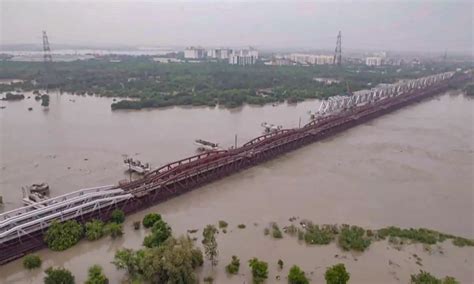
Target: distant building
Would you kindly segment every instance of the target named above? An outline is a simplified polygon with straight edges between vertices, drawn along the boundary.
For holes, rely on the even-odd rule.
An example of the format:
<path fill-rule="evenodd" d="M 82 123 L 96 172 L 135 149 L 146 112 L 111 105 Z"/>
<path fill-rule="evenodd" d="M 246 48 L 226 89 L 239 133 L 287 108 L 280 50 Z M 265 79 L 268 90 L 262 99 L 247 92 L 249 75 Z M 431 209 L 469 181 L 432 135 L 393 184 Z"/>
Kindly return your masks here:
<path fill-rule="evenodd" d="M 219 49 L 208 49 L 207 52 L 207 57 L 210 58 L 222 60 L 224 60 L 228 59 L 230 54 L 231 54 L 231 50 L 222 48 L 217 48 Z"/>
<path fill-rule="evenodd" d="M 207 53 L 205 49 L 200 47 L 189 47 L 185 49 L 184 54 L 185 59 L 202 59 L 206 58 Z"/>
<path fill-rule="evenodd" d="M 296 63 L 304 65 L 317 65 L 334 64 L 334 57 L 332 56 L 326 55 L 322 55 L 302 54 L 296 54 L 296 53 L 290 55 L 290 60 Z"/>
<path fill-rule="evenodd" d="M 383 63 L 383 59 L 380 57 L 366 57 L 365 64 L 368 66 L 381 66 Z"/>
<path fill-rule="evenodd" d="M 229 57 L 229 64 L 240 65 L 250 65 L 255 64 L 258 58 L 258 51 L 255 49 L 250 47 L 249 49 L 243 49 L 236 51 L 235 49 Z"/>

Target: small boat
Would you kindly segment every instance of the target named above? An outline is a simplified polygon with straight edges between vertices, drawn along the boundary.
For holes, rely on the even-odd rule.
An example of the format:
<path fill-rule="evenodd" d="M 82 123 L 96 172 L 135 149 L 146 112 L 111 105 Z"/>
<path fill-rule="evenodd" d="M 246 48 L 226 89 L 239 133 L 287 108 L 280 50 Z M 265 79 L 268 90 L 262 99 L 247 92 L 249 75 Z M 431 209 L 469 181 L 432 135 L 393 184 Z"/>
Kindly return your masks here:
<path fill-rule="evenodd" d="M 142 163 L 142 162 L 138 160 L 134 160 L 133 158 L 128 158 L 124 159 L 124 167 L 125 165 L 127 171 L 130 171 L 135 172 L 139 174 L 144 174 L 150 171 L 151 169 L 151 167 L 149 163 Z"/>
<path fill-rule="evenodd" d="M 270 124 L 266 122 L 264 122 L 260 125 L 264 128 L 263 134 L 267 134 L 281 130 L 283 127 L 281 125 L 277 126 L 273 124 Z"/>
<path fill-rule="evenodd" d="M 219 149 L 219 145 L 217 143 L 213 143 L 205 140 L 200 139 L 196 139 L 194 143 L 198 148 L 196 148 L 200 151 L 212 151 L 217 150 Z"/>

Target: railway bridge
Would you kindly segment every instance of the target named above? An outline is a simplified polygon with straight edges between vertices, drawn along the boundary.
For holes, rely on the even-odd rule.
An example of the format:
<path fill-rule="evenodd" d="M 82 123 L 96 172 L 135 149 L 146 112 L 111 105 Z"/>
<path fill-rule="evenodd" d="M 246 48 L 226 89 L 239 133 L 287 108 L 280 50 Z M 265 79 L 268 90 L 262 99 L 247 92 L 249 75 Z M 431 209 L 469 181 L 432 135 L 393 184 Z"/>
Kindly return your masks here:
<path fill-rule="evenodd" d="M 257 137 L 238 148 L 232 149 L 206 152 L 167 164 L 146 174 L 140 179 L 123 184 L 111 185 L 79 190 L 41 202 L 0 214 L 0 265 L 46 246 L 42 237 L 52 222 L 57 221 L 77 220 L 82 223 L 95 219 L 108 220 L 112 211 L 118 208 L 129 214 L 156 204 L 167 199 L 189 191 L 199 186 L 221 178 L 273 158 L 287 152 L 324 138 L 341 131 L 423 99 L 447 90 L 451 83 L 460 83 L 472 79 L 472 74 L 447 72 L 412 80 L 408 80 L 361 92 L 357 92 L 350 96 L 337 96 L 323 102 L 312 121 L 300 128 L 283 129 Z"/>

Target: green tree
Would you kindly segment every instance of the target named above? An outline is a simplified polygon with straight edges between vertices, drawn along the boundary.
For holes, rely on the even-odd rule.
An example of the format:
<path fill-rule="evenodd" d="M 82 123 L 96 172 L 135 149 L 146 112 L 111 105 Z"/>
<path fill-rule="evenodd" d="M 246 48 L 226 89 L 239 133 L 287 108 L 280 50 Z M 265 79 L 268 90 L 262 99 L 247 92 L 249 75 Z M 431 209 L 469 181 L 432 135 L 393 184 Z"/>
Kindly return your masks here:
<path fill-rule="evenodd" d="M 134 251 L 127 248 L 116 251 L 114 258 L 112 262 L 116 267 L 118 269 L 122 269 L 126 271 L 129 276 L 133 279 L 139 277 L 143 273 L 142 268 L 142 262 L 144 254 L 143 250 Z"/>
<path fill-rule="evenodd" d="M 327 284 L 345 284 L 349 281 L 350 277 L 350 275 L 346 270 L 344 264 L 340 263 L 328 268 L 325 273 L 325 279 Z"/>
<path fill-rule="evenodd" d="M 118 224 L 123 223 L 125 219 L 125 215 L 123 211 L 119 209 L 115 209 L 111 214 L 110 219 L 111 222 L 114 222 Z"/>
<path fill-rule="evenodd" d="M 173 234 L 170 226 L 163 220 L 160 219 L 154 223 L 151 234 L 145 237 L 143 244 L 145 246 L 149 248 L 154 247 L 156 247 L 160 245 Z"/>
<path fill-rule="evenodd" d="M 73 284 L 75 283 L 75 279 L 71 272 L 68 270 L 64 268 L 54 268 L 50 267 L 45 271 L 46 275 L 43 282 L 46 284 Z"/>
<path fill-rule="evenodd" d="M 459 282 L 453 277 L 448 276 L 443 279 L 439 279 L 429 273 L 422 270 L 417 274 L 411 275 L 411 282 L 409 283 L 416 284 L 459 284 Z"/>
<path fill-rule="evenodd" d="M 370 246 L 371 240 L 365 236 L 366 232 L 363 228 L 356 226 L 344 226 L 341 231 L 338 241 L 340 246 L 345 250 L 350 250 L 363 251 Z"/>
<path fill-rule="evenodd" d="M 237 274 L 239 271 L 240 265 L 240 261 L 238 257 L 234 255 L 233 254 L 231 262 L 226 266 L 226 269 L 227 273 L 232 274 Z"/>
<path fill-rule="evenodd" d="M 42 263 L 41 258 L 37 255 L 33 254 L 29 254 L 25 256 L 23 260 L 23 265 L 25 268 L 30 270 L 31 269 L 38 268 L 40 267 Z"/>
<path fill-rule="evenodd" d="M 253 282 L 255 284 L 263 283 L 268 277 L 268 263 L 263 261 L 258 260 L 258 258 L 254 258 L 250 260 L 249 261 L 249 266 L 252 270 Z"/>
<path fill-rule="evenodd" d="M 288 283 L 291 284 L 308 284 L 309 282 L 305 275 L 305 272 L 295 265 L 293 265 L 290 270 L 288 276 Z"/>
<path fill-rule="evenodd" d="M 203 263 L 195 260 L 202 260 L 202 254 L 200 250 L 195 248 L 192 240 L 188 237 L 181 237 L 177 239 L 170 237 L 161 246 L 150 248 L 145 250 L 142 265 L 144 279 L 153 283 L 197 283 L 197 279 L 194 269 Z M 198 256 L 200 253 L 201 257 Z"/>
<path fill-rule="evenodd" d="M 145 228 L 149 228 L 151 227 L 158 221 L 162 220 L 162 216 L 160 214 L 154 213 L 150 213 L 144 216 L 142 223 Z"/>
<path fill-rule="evenodd" d="M 98 220 L 92 220 L 92 221 L 85 223 L 85 235 L 88 240 L 91 241 L 99 239 L 104 235 L 104 224 L 102 221 Z"/>
<path fill-rule="evenodd" d="M 55 221 L 51 224 L 46 233 L 44 239 L 50 249 L 57 251 L 61 251 L 73 246 L 82 238 L 83 234 L 83 228 L 81 224 L 74 220 L 70 220 L 63 223 L 59 223 Z"/>
<path fill-rule="evenodd" d="M 218 262 L 217 258 L 218 254 L 218 245 L 215 236 L 217 232 L 217 228 L 213 225 L 208 225 L 204 228 L 203 233 L 203 238 L 202 243 L 204 247 L 204 252 L 207 257 L 211 262 L 211 267 L 215 266 Z"/>
<path fill-rule="evenodd" d="M 112 222 L 105 225 L 104 229 L 104 233 L 107 235 L 109 235 L 114 239 L 123 235 L 123 229 L 122 224 L 114 223 L 116 222 Z"/>
<path fill-rule="evenodd" d="M 86 284 L 107 284 L 110 282 L 109 281 L 105 275 L 103 273 L 102 267 L 98 265 L 94 265 L 90 267 L 88 271 L 88 278 L 85 283 Z"/>

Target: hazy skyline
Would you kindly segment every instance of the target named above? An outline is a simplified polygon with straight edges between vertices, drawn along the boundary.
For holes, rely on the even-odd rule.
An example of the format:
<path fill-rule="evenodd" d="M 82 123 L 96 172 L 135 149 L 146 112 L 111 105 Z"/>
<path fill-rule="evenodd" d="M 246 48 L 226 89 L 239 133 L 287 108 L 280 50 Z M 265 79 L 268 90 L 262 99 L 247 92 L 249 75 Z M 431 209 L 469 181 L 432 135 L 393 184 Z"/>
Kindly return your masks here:
<path fill-rule="evenodd" d="M 418 1 L 388 2 L 374 1 L 332 2 L 261 1 L 257 2 L 227 1 L 216 2 L 202 1 L 173 2 L 167 1 L 72 1 L 42 1 L 0 0 L 1 19 L 0 28 L 0 44 L 41 43 L 41 30 L 47 30 L 51 44 L 111 45 L 166 46 L 172 45 L 233 46 L 250 45 L 265 48 L 271 47 L 284 48 L 299 47 L 317 49 L 334 49 L 337 31 L 343 31 L 343 49 L 359 49 L 442 52 L 473 52 L 472 3 L 465 1 Z"/>

